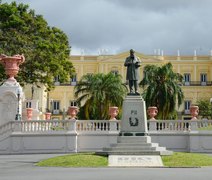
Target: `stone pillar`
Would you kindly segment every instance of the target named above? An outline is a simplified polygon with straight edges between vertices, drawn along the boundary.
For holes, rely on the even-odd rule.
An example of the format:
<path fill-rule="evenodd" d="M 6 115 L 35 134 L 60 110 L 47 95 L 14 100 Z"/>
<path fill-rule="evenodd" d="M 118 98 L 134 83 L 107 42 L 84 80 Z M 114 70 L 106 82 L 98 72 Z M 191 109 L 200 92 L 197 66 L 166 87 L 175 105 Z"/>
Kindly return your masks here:
<path fill-rule="evenodd" d="M 22 88 L 21 88 L 19 84 L 18 84 L 14 86 L 13 85 L 9 86 L 7 84 L 7 86 L 3 84 L 0 88 L 0 112 L 1 116 L 0 121 L 0 125 L 10 121 L 16 120 L 20 120 L 22 119 L 21 114 L 22 116 L 22 102 L 24 97 Z M 19 97 L 18 98 L 18 93 L 20 93 Z"/>

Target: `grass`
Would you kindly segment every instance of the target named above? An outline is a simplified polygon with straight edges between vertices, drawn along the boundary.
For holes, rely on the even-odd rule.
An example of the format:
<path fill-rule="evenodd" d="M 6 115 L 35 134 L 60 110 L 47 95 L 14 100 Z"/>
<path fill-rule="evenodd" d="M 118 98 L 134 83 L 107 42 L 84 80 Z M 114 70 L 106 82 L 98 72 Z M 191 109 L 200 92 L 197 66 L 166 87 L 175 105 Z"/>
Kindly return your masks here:
<path fill-rule="evenodd" d="M 212 166 L 212 156 L 211 156 L 204 154 L 186 153 L 175 152 L 172 156 L 162 156 L 162 161 L 163 159 L 164 166 L 171 167 L 195 167 L 208 166 Z"/>
<path fill-rule="evenodd" d="M 78 154 L 73 154 L 69 155 L 61 156 L 56 157 L 41 161 L 35 165 L 39 166 L 60 167 L 103 167 L 107 166 L 108 163 L 107 158 L 106 156 L 95 155 L 94 153 L 80 153 Z"/>
<path fill-rule="evenodd" d="M 93 153 L 77 153 L 79 154 L 74 154 L 56 157 L 41 161 L 35 165 L 40 166 L 45 166 L 52 167 L 50 166 L 59 167 L 107 167 L 108 163 L 107 157 L 105 156 L 96 155 Z M 212 166 L 212 156 L 210 156 L 205 154 L 185 153 L 181 153 L 177 152 L 170 156 L 162 156 L 162 159 L 165 167 L 195 167 L 208 166 Z"/>

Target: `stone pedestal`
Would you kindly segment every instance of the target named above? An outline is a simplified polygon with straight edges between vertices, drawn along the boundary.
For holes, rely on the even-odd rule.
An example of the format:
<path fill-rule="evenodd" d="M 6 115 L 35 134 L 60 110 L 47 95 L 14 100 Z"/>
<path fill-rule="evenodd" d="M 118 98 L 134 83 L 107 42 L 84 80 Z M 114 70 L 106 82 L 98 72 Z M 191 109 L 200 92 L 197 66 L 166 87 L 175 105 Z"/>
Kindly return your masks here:
<path fill-rule="evenodd" d="M 142 98 L 141 96 L 127 96 L 124 101 L 123 104 L 123 112 L 121 122 L 121 130 L 120 135 L 123 136 L 143 136 L 148 134 L 147 126 L 146 107 L 145 102 Z"/>
<path fill-rule="evenodd" d="M 10 84 L 7 82 L 0 86 L 0 114 L 1 116 L 0 121 L 0 125 L 4 124 L 10 121 L 14 121 L 18 115 L 18 110 L 19 112 L 19 120 L 21 120 L 22 110 L 22 103 L 24 96 L 22 88 L 19 84 L 20 83 Z M 18 97 L 18 93 L 20 94 L 19 98 Z M 17 100 L 19 99 L 19 101 Z"/>
<path fill-rule="evenodd" d="M 118 136 L 117 144 L 113 144 L 108 148 L 103 148 L 103 151 L 109 154 L 109 166 L 141 166 L 150 167 L 159 166 L 163 166 L 163 164 L 160 155 L 171 155 L 172 153 L 171 151 L 167 151 L 165 147 L 161 147 L 156 143 L 151 143 L 151 138 L 148 134 L 147 122 L 146 111 L 145 101 L 143 100 L 141 96 L 127 96 L 123 103 L 123 111 L 121 123 L 121 130 L 119 138 Z"/>

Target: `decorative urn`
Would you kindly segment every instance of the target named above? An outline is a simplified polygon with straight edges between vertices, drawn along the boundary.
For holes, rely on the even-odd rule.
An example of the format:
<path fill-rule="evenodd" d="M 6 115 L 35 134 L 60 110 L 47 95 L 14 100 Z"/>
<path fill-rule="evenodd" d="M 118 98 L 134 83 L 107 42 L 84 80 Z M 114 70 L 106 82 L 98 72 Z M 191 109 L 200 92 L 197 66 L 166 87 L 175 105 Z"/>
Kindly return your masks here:
<path fill-rule="evenodd" d="M 77 106 L 70 106 L 68 109 L 68 114 L 71 118 L 72 119 L 76 119 L 77 113 L 78 115 L 79 110 Z"/>
<path fill-rule="evenodd" d="M 32 120 L 33 112 L 33 108 L 28 108 L 26 109 L 27 113 L 27 120 Z"/>
<path fill-rule="evenodd" d="M 199 113 L 199 107 L 197 106 L 191 106 L 190 109 L 190 111 L 192 118 L 191 120 L 197 120 L 197 117 Z"/>
<path fill-rule="evenodd" d="M 153 106 L 152 106 L 148 107 L 148 108 L 147 112 L 150 117 L 150 120 L 155 120 L 155 116 L 156 116 L 158 112 L 157 107 Z"/>
<path fill-rule="evenodd" d="M 118 107 L 114 106 L 110 107 L 109 106 L 109 110 L 110 120 L 116 120 L 116 116 L 117 116 L 119 112 Z"/>
<path fill-rule="evenodd" d="M 25 61 L 25 57 L 22 55 L 7 56 L 3 54 L 1 55 L 0 56 L 0 63 L 3 64 L 6 74 L 7 75 L 9 76 L 8 80 L 6 81 L 11 82 L 16 82 L 16 79 L 13 77 L 17 76 L 19 69 L 19 65 L 23 63 Z"/>
<path fill-rule="evenodd" d="M 45 120 L 51 120 L 51 113 L 50 112 L 46 112 L 45 115 Z"/>

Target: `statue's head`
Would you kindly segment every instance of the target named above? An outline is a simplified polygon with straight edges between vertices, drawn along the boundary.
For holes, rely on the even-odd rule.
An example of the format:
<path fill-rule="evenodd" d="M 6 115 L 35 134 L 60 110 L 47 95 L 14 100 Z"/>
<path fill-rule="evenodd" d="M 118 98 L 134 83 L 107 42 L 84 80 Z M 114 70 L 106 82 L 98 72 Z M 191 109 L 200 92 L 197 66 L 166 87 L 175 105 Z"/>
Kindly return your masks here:
<path fill-rule="evenodd" d="M 134 56 L 135 51 L 132 49 L 130 49 L 130 56 Z"/>

